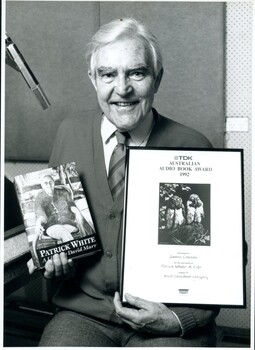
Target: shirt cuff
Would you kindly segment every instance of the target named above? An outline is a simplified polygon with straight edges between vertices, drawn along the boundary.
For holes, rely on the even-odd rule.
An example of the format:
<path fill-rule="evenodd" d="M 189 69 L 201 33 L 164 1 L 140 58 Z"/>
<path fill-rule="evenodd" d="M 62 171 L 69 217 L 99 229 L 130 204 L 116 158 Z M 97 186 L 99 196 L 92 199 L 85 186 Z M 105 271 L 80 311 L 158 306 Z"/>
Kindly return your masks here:
<path fill-rule="evenodd" d="M 175 312 L 171 310 L 171 311 L 174 315 L 178 321 L 181 329 L 181 333 L 180 337 L 182 337 L 183 333 L 183 328 L 179 318 Z"/>
<path fill-rule="evenodd" d="M 196 321 L 192 313 L 186 308 L 179 307 L 175 309 L 176 310 L 171 309 L 172 312 L 175 316 L 179 322 L 182 330 L 182 335 L 181 333 L 180 337 L 184 337 L 190 330 L 194 329 L 197 325 Z"/>

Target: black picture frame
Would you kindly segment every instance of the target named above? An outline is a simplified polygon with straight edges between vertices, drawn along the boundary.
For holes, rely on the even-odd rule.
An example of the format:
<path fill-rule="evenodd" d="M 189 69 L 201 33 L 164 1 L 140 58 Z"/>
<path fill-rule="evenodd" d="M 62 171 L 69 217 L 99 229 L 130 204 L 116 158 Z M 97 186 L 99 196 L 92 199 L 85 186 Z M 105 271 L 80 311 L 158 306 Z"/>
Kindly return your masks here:
<path fill-rule="evenodd" d="M 144 299 L 165 304 L 200 305 L 212 305 L 231 308 L 231 307 L 244 308 L 246 304 L 245 291 L 245 261 L 243 252 L 245 248 L 244 225 L 244 186 L 243 149 L 203 149 L 128 147 L 127 154 L 123 233 L 121 279 L 120 293 L 122 302 L 125 303 L 125 292 Z"/>

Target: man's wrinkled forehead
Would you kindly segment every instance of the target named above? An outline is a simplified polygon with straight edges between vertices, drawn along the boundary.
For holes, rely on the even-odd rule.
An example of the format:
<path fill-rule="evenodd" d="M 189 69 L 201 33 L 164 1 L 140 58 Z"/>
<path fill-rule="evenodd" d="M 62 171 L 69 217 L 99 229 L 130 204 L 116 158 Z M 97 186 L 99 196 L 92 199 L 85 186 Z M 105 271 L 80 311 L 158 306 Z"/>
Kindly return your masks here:
<path fill-rule="evenodd" d="M 125 40 L 129 41 L 133 40 L 136 47 L 137 45 L 137 50 L 143 51 L 144 55 L 144 60 L 136 62 L 128 68 L 132 70 L 133 69 L 137 69 L 141 68 L 149 71 L 154 72 L 154 67 L 152 54 L 150 49 L 146 43 L 140 39 L 135 37 L 136 38 L 131 38 L 125 37 L 127 38 L 123 38 L 123 41 L 117 40 L 111 42 L 99 48 L 94 54 L 91 58 L 91 68 L 94 73 L 99 73 L 103 71 L 111 70 L 114 68 L 112 64 L 108 64 L 104 59 L 103 51 L 107 49 L 111 50 L 112 45 L 116 47 L 122 44 Z"/>

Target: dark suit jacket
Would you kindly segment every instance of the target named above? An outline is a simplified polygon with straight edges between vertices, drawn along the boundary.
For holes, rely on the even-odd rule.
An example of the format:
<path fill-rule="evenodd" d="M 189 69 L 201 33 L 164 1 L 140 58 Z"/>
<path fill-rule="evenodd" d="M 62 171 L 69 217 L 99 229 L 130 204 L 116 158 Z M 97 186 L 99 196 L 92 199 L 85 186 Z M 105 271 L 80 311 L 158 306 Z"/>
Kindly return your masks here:
<path fill-rule="evenodd" d="M 95 116 L 89 115 L 74 119 L 65 120 L 60 127 L 53 150 L 49 166 L 54 166 L 72 161 L 76 163 L 78 172 L 80 173 L 85 191 L 92 214 L 96 230 L 99 234 L 103 248 L 103 254 L 90 257 L 79 261 L 80 275 L 76 283 L 67 283 L 53 299 L 58 306 L 101 319 L 119 323 L 118 319 L 115 314 L 112 300 L 115 291 L 119 290 L 120 272 L 121 232 L 123 205 L 123 196 L 119 197 L 117 201 L 113 202 L 107 179 L 101 135 L 101 112 L 97 112 Z M 206 148 L 211 147 L 210 142 L 202 135 L 196 131 L 182 125 L 160 115 L 154 110 L 156 122 L 146 146 L 161 147 L 179 147 Z M 183 336 L 189 336 L 191 331 L 198 336 L 210 332 L 211 321 L 217 316 L 218 309 L 205 309 L 181 307 L 172 308 L 180 319 L 183 329 Z"/>

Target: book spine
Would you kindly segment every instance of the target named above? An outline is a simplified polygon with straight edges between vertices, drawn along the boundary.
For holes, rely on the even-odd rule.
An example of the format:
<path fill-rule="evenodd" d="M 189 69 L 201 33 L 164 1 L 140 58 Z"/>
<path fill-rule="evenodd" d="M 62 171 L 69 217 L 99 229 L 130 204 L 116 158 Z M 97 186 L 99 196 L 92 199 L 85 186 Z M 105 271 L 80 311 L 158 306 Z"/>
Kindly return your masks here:
<path fill-rule="evenodd" d="M 25 200 L 23 197 L 23 190 L 24 186 L 23 181 L 23 175 L 19 175 L 14 178 L 14 186 L 18 201 L 25 229 L 26 237 L 29 245 L 29 249 L 31 253 L 34 264 L 37 269 L 41 268 L 38 258 L 35 255 L 33 250 L 33 246 L 34 240 L 31 242 L 28 238 L 29 230 L 31 230 L 31 224 L 30 219 L 25 217 L 25 212 L 24 208 L 25 204 Z"/>

